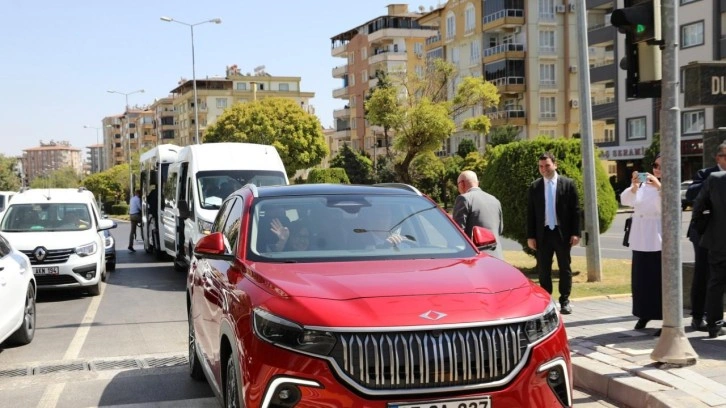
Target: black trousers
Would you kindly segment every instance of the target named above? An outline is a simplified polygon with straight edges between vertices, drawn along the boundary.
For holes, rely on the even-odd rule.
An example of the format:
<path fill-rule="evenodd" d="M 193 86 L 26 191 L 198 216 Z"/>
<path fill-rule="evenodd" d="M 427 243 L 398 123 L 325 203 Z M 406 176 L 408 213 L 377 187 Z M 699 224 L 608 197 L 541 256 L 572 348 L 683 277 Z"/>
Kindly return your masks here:
<path fill-rule="evenodd" d="M 709 278 L 709 271 L 708 250 L 700 246 L 697 242 L 693 242 L 695 261 L 694 270 L 692 279 L 690 296 L 691 300 L 691 314 L 694 319 L 701 319 L 704 317 L 705 311 L 706 296 Z"/>
<path fill-rule="evenodd" d="M 559 300 L 561 304 L 568 302 L 571 293 L 572 283 L 571 257 L 570 252 L 571 248 L 569 240 L 570 237 L 563 237 L 558 227 L 551 231 L 545 226 L 543 238 L 537 242 L 537 248 L 536 255 L 540 286 L 545 289 L 548 293 L 552 294 L 553 290 L 552 277 L 551 278 L 553 255 L 556 255 L 560 277 L 558 289 L 560 294 Z"/>
<path fill-rule="evenodd" d="M 726 254 L 714 254 L 713 252 L 709 254 L 710 273 L 706 297 L 706 317 L 708 326 L 715 327 L 717 322 L 723 320 L 723 315 L 724 311 L 723 304 L 724 292 L 726 288 Z"/>

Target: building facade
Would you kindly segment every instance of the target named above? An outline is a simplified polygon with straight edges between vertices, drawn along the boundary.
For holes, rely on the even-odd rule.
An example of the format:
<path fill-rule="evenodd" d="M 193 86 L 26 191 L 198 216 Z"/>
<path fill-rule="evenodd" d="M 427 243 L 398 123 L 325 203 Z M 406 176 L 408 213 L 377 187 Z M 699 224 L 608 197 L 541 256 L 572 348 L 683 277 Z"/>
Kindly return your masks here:
<path fill-rule="evenodd" d="M 87 150 L 86 164 L 87 164 L 89 173 L 97 173 L 102 171 L 105 169 L 104 162 L 105 156 L 103 152 L 104 150 L 104 144 L 93 144 L 95 145 L 86 146 Z"/>
<path fill-rule="evenodd" d="M 26 149 L 23 150 L 22 167 L 27 178 L 28 183 L 33 181 L 37 177 L 47 175 L 54 171 L 69 167 L 73 169 L 76 174 L 81 175 L 83 170 L 83 163 L 81 155 L 81 149 L 73 147 L 66 141 L 51 141 L 47 143 L 40 141 L 40 146 Z"/>

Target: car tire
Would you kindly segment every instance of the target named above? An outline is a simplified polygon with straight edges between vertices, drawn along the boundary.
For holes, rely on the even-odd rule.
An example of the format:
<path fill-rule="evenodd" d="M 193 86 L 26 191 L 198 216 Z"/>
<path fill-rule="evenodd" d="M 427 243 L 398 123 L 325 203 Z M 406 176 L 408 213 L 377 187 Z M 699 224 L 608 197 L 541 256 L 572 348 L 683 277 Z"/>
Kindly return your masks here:
<path fill-rule="evenodd" d="M 115 271 L 116 267 L 116 262 L 114 261 L 112 262 L 107 262 L 106 265 L 106 269 L 109 271 Z"/>
<path fill-rule="evenodd" d="M 99 296 L 100 294 L 100 282 L 95 285 L 87 287 L 87 293 L 91 296 Z"/>
<path fill-rule="evenodd" d="M 203 369 L 197 353 L 196 340 L 196 333 L 193 324 L 191 308 L 188 312 L 188 355 L 190 374 L 191 378 L 197 381 L 201 381 L 205 380 Z"/>
<path fill-rule="evenodd" d="M 34 337 L 36 322 L 36 294 L 35 289 L 32 284 L 29 284 L 27 289 L 23 320 L 21 326 L 9 337 L 7 341 L 9 344 L 20 345 L 26 345 L 30 343 Z"/>
<path fill-rule="evenodd" d="M 236 362 L 235 361 L 235 353 L 230 353 L 226 366 L 226 372 L 224 388 L 224 405 L 228 408 L 237 408 L 244 407 L 244 405 L 240 403 L 240 392 L 239 379 L 240 377 Z"/>

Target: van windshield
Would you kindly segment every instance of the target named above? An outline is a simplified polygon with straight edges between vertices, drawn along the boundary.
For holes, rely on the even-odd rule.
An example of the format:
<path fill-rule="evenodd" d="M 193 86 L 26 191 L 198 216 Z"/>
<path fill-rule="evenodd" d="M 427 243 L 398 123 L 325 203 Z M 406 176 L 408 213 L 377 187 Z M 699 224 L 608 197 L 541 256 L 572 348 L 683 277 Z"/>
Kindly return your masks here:
<path fill-rule="evenodd" d="M 257 186 L 287 185 L 284 173 L 277 171 L 245 170 L 218 170 L 216 171 L 202 171 L 197 173 L 197 183 L 198 195 L 200 198 L 200 207 L 204 209 L 219 209 L 224 199 L 230 194 L 247 184 L 254 184 Z"/>

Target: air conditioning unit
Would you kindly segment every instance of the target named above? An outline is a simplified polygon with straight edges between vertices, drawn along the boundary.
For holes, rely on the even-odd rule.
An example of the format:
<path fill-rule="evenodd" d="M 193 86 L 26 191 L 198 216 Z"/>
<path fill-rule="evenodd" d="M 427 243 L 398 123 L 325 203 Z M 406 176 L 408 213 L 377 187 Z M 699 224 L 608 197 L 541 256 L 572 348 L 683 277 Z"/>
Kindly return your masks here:
<path fill-rule="evenodd" d="M 568 6 L 568 11 L 572 13 L 573 12 L 575 12 L 575 4 L 573 3 L 569 3 Z"/>
<path fill-rule="evenodd" d="M 565 5 L 564 4 L 560 4 L 555 6 L 555 11 L 558 13 L 565 13 L 566 9 Z"/>
<path fill-rule="evenodd" d="M 579 101 L 577 99 L 573 99 L 569 101 L 572 108 L 579 108 Z"/>
<path fill-rule="evenodd" d="M 572 73 L 577 73 L 577 66 L 570 66 L 569 68 L 569 72 Z"/>

